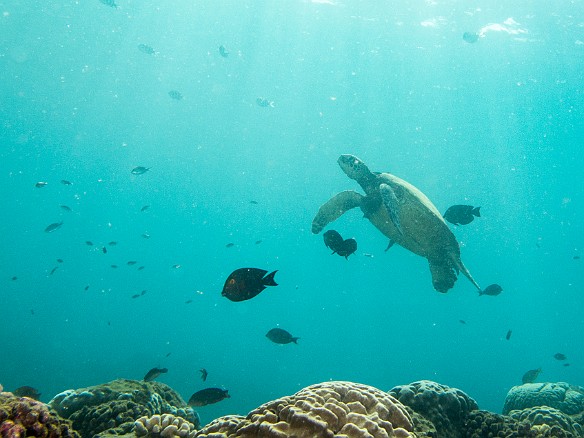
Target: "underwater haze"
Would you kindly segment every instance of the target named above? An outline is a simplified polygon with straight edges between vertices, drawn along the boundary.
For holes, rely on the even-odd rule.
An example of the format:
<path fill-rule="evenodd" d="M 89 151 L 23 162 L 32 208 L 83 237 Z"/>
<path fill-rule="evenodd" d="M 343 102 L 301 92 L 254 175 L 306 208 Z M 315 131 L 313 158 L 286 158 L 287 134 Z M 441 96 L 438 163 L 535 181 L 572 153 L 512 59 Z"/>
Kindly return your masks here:
<path fill-rule="evenodd" d="M 424 378 L 464 390 L 485 410 L 501 412 L 506 393 L 529 370 L 542 368 L 539 380 L 584 385 L 583 265 L 584 63 L 584 1 L 528 2 L 491 1 L 271 0 L 192 1 L 108 0 L 0 1 L 0 120 L 0 200 L 3 211 L 0 227 L 0 381 L 8 391 L 25 384 L 39 389 L 45 402 L 61 391 L 103 383 L 117 378 L 140 379 L 153 367 L 169 368 L 157 380 L 170 385 L 187 400 L 193 392 L 210 386 L 229 390 L 231 398 L 197 409 L 203 424 L 225 414 L 246 414 L 260 404 L 327 380 L 351 380 L 386 390 Z M 390 172 L 417 186 L 443 214 L 454 203 L 481 206 L 481 215 L 468 225 L 449 225 L 461 247 L 462 260 L 482 288 L 497 282 L 504 290 L 499 296 L 481 296 L 463 274 L 447 294 L 434 291 L 427 261 L 397 245 L 385 252 L 388 240 L 355 208 L 327 227 L 358 241 L 358 251 L 346 259 L 330 252 L 310 225 L 320 206 L 341 190 L 363 191 L 336 164 L 340 154 L 355 154 L 373 171 Z M 244 266 L 276 271 L 276 283 L 252 299 L 236 303 L 220 295 L 227 276 Z M 297 344 L 273 344 L 265 334 L 277 326 L 300 338 Z M 201 381 L 201 368 L 208 370 L 207 382 Z M 559 352 L 568 356 L 564 362 L 553 358 Z"/>

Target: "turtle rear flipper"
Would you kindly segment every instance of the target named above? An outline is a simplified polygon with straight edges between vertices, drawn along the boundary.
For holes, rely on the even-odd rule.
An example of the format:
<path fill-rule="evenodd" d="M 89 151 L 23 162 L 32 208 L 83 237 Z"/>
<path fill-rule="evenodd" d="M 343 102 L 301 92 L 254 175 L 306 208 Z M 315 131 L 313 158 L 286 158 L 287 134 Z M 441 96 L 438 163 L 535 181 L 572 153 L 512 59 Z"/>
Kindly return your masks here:
<path fill-rule="evenodd" d="M 380 192 L 383 203 L 393 224 L 399 233 L 403 236 L 403 231 L 401 225 L 399 215 L 399 202 L 392 188 L 387 184 L 381 184 L 379 187 Z"/>
<path fill-rule="evenodd" d="M 445 293 L 454 286 L 457 279 L 456 271 L 447 263 L 442 262 L 437 262 L 429 261 L 429 267 L 431 272 L 434 289 L 441 293 Z"/>
<path fill-rule="evenodd" d="M 362 200 L 364 197 L 360 194 L 354 191 L 343 191 L 334 196 L 328 201 L 322 205 L 314 218 L 312 222 L 312 233 L 317 234 L 329 224 L 340 217 L 347 211 L 361 205 Z"/>

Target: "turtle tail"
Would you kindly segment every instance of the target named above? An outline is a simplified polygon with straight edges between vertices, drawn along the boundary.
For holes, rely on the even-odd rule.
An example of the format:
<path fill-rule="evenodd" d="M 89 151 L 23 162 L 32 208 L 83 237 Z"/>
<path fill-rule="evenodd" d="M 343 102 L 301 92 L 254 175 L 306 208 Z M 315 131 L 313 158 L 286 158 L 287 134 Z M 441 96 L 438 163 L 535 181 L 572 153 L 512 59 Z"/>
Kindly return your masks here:
<path fill-rule="evenodd" d="M 482 293 L 482 290 L 478 283 L 475 281 L 470 272 L 465 266 L 459 256 L 452 255 L 451 259 L 455 269 L 462 272 L 471 282 L 474 286 L 478 289 L 479 293 Z"/>

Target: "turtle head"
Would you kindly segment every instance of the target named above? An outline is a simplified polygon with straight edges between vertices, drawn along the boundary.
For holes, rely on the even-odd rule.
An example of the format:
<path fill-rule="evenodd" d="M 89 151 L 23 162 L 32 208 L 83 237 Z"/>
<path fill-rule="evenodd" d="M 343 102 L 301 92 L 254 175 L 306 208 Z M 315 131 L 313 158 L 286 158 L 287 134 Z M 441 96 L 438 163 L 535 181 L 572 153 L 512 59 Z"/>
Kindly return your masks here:
<path fill-rule="evenodd" d="M 348 177 L 360 183 L 366 181 L 372 175 L 370 171 L 363 161 L 353 155 L 347 154 L 342 154 L 338 160 L 338 164 Z"/>

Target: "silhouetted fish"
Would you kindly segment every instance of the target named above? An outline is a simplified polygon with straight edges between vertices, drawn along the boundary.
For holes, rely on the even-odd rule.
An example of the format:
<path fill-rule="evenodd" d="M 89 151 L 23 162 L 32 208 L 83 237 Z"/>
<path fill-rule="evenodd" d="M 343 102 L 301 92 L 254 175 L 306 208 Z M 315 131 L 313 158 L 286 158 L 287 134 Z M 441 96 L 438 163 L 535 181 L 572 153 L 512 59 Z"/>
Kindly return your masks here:
<path fill-rule="evenodd" d="M 60 208 L 65 211 L 70 212 L 73 210 L 68 206 L 66 205 L 60 205 Z"/>
<path fill-rule="evenodd" d="M 60 181 L 62 183 L 60 184 L 66 185 L 68 186 L 73 184 L 73 183 L 67 180 L 64 180 L 64 179 Z"/>
<path fill-rule="evenodd" d="M 225 283 L 221 295 L 232 301 L 243 301 L 248 300 L 256 296 L 268 286 L 278 286 L 274 279 L 277 270 L 267 275 L 268 271 L 255 268 L 240 268 L 230 274 Z"/>
<path fill-rule="evenodd" d="M 46 187 L 45 186 L 49 183 L 42 181 L 40 181 L 35 184 L 35 187 L 40 188 Z"/>
<path fill-rule="evenodd" d="M 505 338 L 507 339 L 505 340 L 510 340 L 512 334 L 512 330 L 509 329 L 507 333 Z"/>
<path fill-rule="evenodd" d="M 207 405 L 216 403 L 230 397 L 227 390 L 224 390 L 220 388 L 208 388 L 195 392 L 190 398 L 187 405 L 194 407 L 199 407 Z"/>
<path fill-rule="evenodd" d="M 28 386 L 22 386 L 12 391 L 13 394 L 18 397 L 27 397 L 35 400 L 39 400 L 41 393 L 38 392 L 38 390 L 32 387 Z"/>
<path fill-rule="evenodd" d="M 539 368 L 538 369 L 530 370 L 525 373 L 522 378 L 522 383 L 524 384 L 529 383 L 533 383 L 537 378 L 543 369 Z"/>
<path fill-rule="evenodd" d="M 143 166 L 137 166 L 131 170 L 131 173 L 135 175 L 141 175 L 147 172 L 151 168 L 147 168 Z"/>
<path fill-rule="evenodd" d="M 500 294 L 503 290 L 501 286 L 497 284 L 492 284 L 488 286 L 482 291 L 479 291 L 479 296 L 486 295 L 492 296 L 496 296 Z"/>
<path fill-rule="evenodd" d="M 136 261 L 130 260 L 132 261 L 128 261 L 127 264 L 129 266 L 130 266 L 134 265 L 138 262 Z"/>
<path fill-rule="evenodd" d="M 50 272 L 49 275 L 53 275 L 58 268 L 58 266 L 54 267 Z"/>
<path fill-rule="evenodd" d="M 88 241 L 84 242 L 87 244 L 85 245 L 91 246 L 95 245 L 92 243 L 94 242 Z"/>
<path fill-rule="evenodd" d="M 207 370 L 204 368 L 203 368 L 199 370 L 201 373 L 201 379 L 204 381 L 206 381 L 208 374 Z"/>
<path fill-rule="evenodd" d="M 144 205 L 141 209 L 140 211 L 143 212 L 147 211 L 150 207 L 149 205 Z"/>
<path fill-rule="evenodd" d="M 453 224 L 458 225 L 464 225 L 468 224 L 473 221 L 474 217 L 480 217 L 480 207 L 475 207 L 468 205 L 453 205 L 447 209 L 443 216 L 445 220 Z"/>
<path fill-rule="evenodd" d="M 60 228 L 63 224 L 62 220 L 61 222 L 55 223 L 53 223 L 47 226 L 44 231 L 48 233 L 54 232 L 56 230 Z"/>
<path fill-rule="evenodd" d="M 357 243 L 355 239 L 351 238 L 344 240 L 342 244 L 338 247 L 337 248 L 336 253 L 341 256 L 343 256 L 347 259 L 352 254 L 356 252 L 357 248 Z"/>
<path fill-rule="evenodd" d="M 159 368 L 155 367 L 150 370 L 145 376 L 143 380 L 147 382 L 152 381 L 158 377 L 160 375 L 168 372 L 168 368 Z"/>
<path fill-rule="evenodd" d="M 228 242 L 225 246 L 226 248 L 230 248 L 235 246 L 235 244 L 231 242 L 229 244 Z"/>
<path fill-rule="evenodd" d="M 343 240 L 342 236 L 335 230 L 327 230 L 323 235 L 323 239 L 326 247 L 330 249 L 334 252 L 336 252 L 336 249 L 338 245 L 342 244 Z"/>
<path fill-rule="evenodd" d="M 229 54 L 229 53 L 226 48 L 222 45 L 219 48 L 219 52 L 222 57 L 227 58 Z"/>
<path fill-rule="evenodd" d="M 553 357 L 557 360 L 562 361 L 566 360 L 567 358 L 567 356 L 561 353 L 556 353 Z"/>
<path fill-rule="evenodd" d="M 294 343 L 297 344 L 299 337 L 295 337 L 291 335 L 288 331 L 278 328 L 270 329 L 266 335 L 268 339 L 275 343 L 282 344 Z"/>
<path fill-rule="evenodd" d="M 56 261 L 59 263 L 63 263 L 63 259 L 58 258 Z"/>

